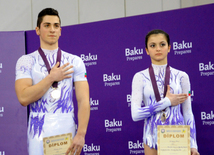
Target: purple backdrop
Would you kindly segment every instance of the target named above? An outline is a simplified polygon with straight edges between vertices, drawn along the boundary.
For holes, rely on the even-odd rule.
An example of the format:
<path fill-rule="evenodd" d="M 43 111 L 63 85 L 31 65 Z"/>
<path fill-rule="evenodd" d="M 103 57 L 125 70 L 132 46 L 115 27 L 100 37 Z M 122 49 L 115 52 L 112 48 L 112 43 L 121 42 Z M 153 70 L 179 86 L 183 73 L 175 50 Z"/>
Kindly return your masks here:
<path fill-rule="evenodd" d="M 162 29 L 169 33 L 172 47 L 169 56 L 169 64 L 175 68 L 182 70 L 188 73 L 190 78 L 192 91 L 192 107 L 196 122 L 198 148 L 201 154 L 210 154 L 213 144 L 213 133 L 214 116 L 213 114 L 214 106 L 211 98 L 214 91 L 213 87 L 214 67 L 214 54 L 212 46 L 214 30 L 214 4 L 209 5 L 150 14 L 97 22 L 64 27 L 62 29 L 62 36 L 59 43 L 61 49 L 81 57 L 87 67 L 87 71 L 90 88 L 91 114 L 88 130 L 86 137 L 86 143 L 83 149 L 82 155 L 107 154 L 115 155 L 122 154 L 143 154 L 142 141 L 143 125 L 143 121 L 137 122 L 133 122 L 131 118 L 130 104 L 131 86 L 132 79 L 135 73 L 146 68 L 150 65 L 150 58 L 146 55 L 144 42 L 144 38 L 148 31 L 155 29 Z M 26 31 L 26 50 L 29 54 L 39 48 L 39 40 L 34 31 Z"/>
<path fill-rule="evenodd" d="M 16 96 L 14 87 L 15 81 L 15 68 L 16 62 L 21 55 L 25 54 L 25 32 L 0 32 L 0 155 L 8 155 L 12 154 L 23 155 L 27 154 L 27 115 L 27 109 L 22 107 L 18 101 Z"/>

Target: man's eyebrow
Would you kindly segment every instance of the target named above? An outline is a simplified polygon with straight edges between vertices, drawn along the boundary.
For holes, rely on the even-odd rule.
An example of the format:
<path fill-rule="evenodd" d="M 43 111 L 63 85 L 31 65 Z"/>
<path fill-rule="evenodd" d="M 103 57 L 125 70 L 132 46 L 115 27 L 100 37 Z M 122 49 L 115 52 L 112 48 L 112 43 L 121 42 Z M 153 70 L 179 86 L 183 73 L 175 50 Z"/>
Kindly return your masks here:
<path fill-rule="evenodd" d="M 51 24 L 48 22 L 44 22 L 46 23 L 42 23 L 45 24 Z"/>

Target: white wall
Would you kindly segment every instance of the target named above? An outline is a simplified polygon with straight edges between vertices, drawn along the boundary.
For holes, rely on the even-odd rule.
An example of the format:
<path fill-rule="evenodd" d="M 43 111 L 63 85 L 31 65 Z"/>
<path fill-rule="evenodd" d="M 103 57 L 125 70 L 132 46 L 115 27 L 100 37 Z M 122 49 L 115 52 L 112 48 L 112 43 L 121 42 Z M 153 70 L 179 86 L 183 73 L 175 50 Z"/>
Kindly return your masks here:
<path fill-rule="evenodd" d="M 151 13 L 177 9 L 195 6 L 214 3 L 214 0 L 0 0 L 0 20 L 1 22 L 0 27 L 0 31 L 12 31 L 31 30 L 36 27 L 36 22 L 38 13 L 44 8 L 48 7 L 52 7 L 59 11 L 62 22 L 62 26 L 72 25 L 97 21 L 112 19 L 131 16 Z"/>

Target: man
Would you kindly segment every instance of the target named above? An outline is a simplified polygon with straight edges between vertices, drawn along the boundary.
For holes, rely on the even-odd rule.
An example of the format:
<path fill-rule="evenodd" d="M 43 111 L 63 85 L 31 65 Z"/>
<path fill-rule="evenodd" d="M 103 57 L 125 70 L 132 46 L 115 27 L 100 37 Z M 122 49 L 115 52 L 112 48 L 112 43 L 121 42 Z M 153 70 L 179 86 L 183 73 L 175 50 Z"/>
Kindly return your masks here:
<path fill-rule="evenodd" d="M 28 127 L 28 140 L 29 146 L 28 150 L 30 155 L 43 155 L 43 137 L 47 137 L 57 135 L 68 133 L 72 133 L 73 141 L 72 139 L 72 144 L 65 153 L 67 154 L 71 152 L 71 154 L 79 155 L 85 142 L 85 136 L 87 129 L 90 114 L 89 93 L 89 88 L 86 76 L 86 71 L 84 63 L 79 57 L 60 50 L 58 46 L 58 40 L 61 34 L 60 18 L 57 11 L 51 8 L 46 8 L 39 13 L 37 22 L 36 33 L 40 39 L 40 48 L 36 51 L 30 54 L 22 56 L 17 62 L 16 67 L 16 76 L 15 89 L 19 102 L 24 106 L 30 105 L 30 111 Z M 78 104 L 78 128 L 75 136 L 76 126 L 74 120 L 74 109 L 72 99 L 73 84 L 74 82 L 76 96 Z"/>

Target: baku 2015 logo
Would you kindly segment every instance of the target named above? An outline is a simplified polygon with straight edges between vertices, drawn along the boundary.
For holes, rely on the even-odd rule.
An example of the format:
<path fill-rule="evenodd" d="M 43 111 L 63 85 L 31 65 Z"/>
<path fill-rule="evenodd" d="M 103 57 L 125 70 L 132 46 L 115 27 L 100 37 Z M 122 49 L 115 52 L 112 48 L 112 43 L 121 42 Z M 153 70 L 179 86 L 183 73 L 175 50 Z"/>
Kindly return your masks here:
<path fill-rule="evenodd" d="M 46 143 L 49 144 L 50 142 L 49 138 L 47 141 L 46 139 Z"/>
<path fill-rule="evenodd" d="M 165 129 L 161 129 L 161 133 L 165 133 Z"/>

